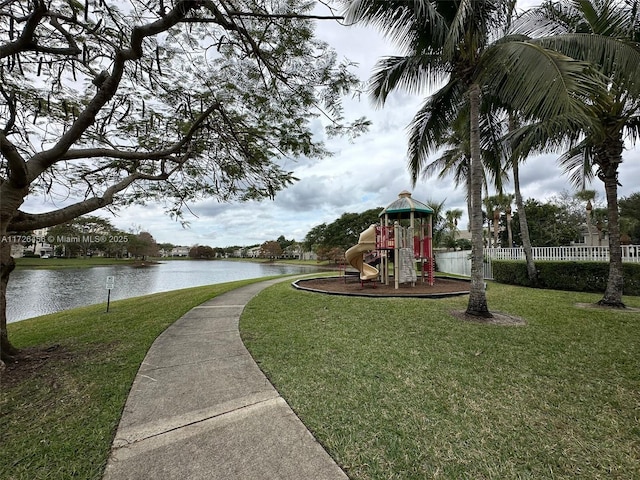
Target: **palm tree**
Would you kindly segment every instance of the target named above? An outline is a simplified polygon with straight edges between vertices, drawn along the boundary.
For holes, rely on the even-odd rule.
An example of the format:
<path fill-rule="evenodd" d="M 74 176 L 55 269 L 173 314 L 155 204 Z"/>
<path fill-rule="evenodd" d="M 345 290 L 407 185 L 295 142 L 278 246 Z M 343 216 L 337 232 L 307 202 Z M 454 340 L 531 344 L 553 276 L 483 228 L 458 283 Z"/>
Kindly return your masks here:
<path fill-rule="evenodd" d="M 500 248 L 499 237 L 499 222 L 501 214 L 500 210 L 498 207 L 499 204 L 496 204 L 492 214 L 493 222 L 494 248 Z"/>
<path fill-rule="evenodd" d="M 495 228 L 494 215 L 495 209 L 494 196 L 486 196 L 483 200 L 483 204 L 485 208 L 486 212 L 486 216 L 488 229 L 487 241 L 487 245 L 489 248 L 496 247 L 495 235 L 491 232 L 495 232 Z M 492 244 L 492 238 L 494 239 Z"/>
<path fill-rule="evenodd" d="M 606 89 L 591 103 L 592 127 L 559 132 L 574 138 L 580 133 L 585 137 L 562 156 L 560 162 L 576 185 L 583 183 L 584 175 L 592 179 L 595 167 L 596 174 L 604 183 L 608 208 L 608 225 L 610 256 L 609 275 L 605 294 L 598 303 L 605 306 L 622 307 L 623 280 L 617 193 L 618 181 L 618 166 L 622 161 L 625 137 L 637 141 L 640 137 L 640 84 L 636 81 L 640 74 L 640 31 L 638 27 L 640 20 L 640 0 L 630 0 L 614 2 L 609 0 L 566 0 L 561 2 L 549 0 L 526 17 L 520 31 L 547 36 L 541 43 L 576 58 L 592 62 L 609 78 Z M 540 126 L 522 143 L 529 145 L 547 141 L 554 145 L 558 143 L 558 132 L 548 133 L 552 127 Z"/>
<path fill-rule="evenodd" d="M 506 248 L 511 248 L 513 245 L 513 238 L 511 225 L 512 219 L 512 204 L 514 200 L 514 194 L 500 192 L 497 196 L 497 204 L 502 212 L 504 212 L 506 217 L 506 223 L 507 235 L 508 247 Z"/>
<path fill-rule="evenodd" d="M 445 224 L 449 234 L 450 244 L 455 247 L 455 243 L 458 232 L 458 222 L 464 212 L 460 209 L 450 209 L 445 212 Z"/>
<path fill-rule="evenodd" d="M 509 241 L 512 242 L 512 237 L 510 224 L 511 208 L 511 204 L 513 200 L 513 195 L 509 194 L 505 194 L 500 191 L 495 195 L 485 198 L 484 202 L 487 209 L 487 214 L 492 222 L 493 226 L 493 239 L 494 237 L 493 245 L 495 248 L 499 247 L 499 223 L 502 212 L 508 213 L 507 226 Z"/>
<path fill-rule="evenodd" d="M 514 153 L 513 145 L 510 145 L 507 163 L 511 164 L 513 173 L 514 191 L 514 196 L 519 218 L 522 245 L 525 256 L 527 275 L 531 286 L 535 286 L 537 282 L 537 271 L 533 257 L 533 251 L 529 233 L 529 228 L 525 209 L 520 187 L 520 182 L 519 167 L 520 159 Z M 517 121 L 513 112 L 509 112 L 508 117 L 508 129 L 510 134 L 514 132 L 517 128 Z"/>
<path fill-rule="evenodd" d="M 432 236 L 433 244 L 437 246 L 443 244 L 444 240 L 446 225 L 446 220 L 443 214 L 445 205 L 445 201 L 439 202 L 429 199 L 424 203 L 433 210 L 432 219 Z"/>
<path fill-rule="evenodd" d="M 427 179 L 437 173 L 437 179 L 443 179 L 452 174 L 456 188 L 464 183 L 468 218 L 471 218 L 471 188 L 470 159 L 469 124 L 469 108 L 464 108 L 456 117 L 451 124 L 447 133 L 443 135 L 441 147 L 446 148 L 439 157 L 426 165 L 422 169 L 422 178 Z M 481 147 L 481 156 L 483 164 L 483 191 L 489 191 L 489 180 L 499 191 L 507 177 L 507 172 L 501 167 L 501 158 L 503 154 L 502 144 L 498 141 L 492 141 Z M 485 121 L 481 123 L 484 138 L 496 139 L 496 134 L 491 130 L 495 126 L 490 122 Z"/>
<path fill-rule="evenodd" d="M 593 239 L 592 222 L 593 201 L 595 201 L 596 194 L 595 190 L 584 189 L 576 192 L 574 196 L 578 199 L 586 202 L 585 209 L 586 224 L 590 241 L 590 246 L 594 245 Z"/>
<path fill-rule="evenodd" d="M 585 64 L 518 38 L 511 41 L 493 41 L 492 36 L 509 24 L 515 9 L 515 0 L 412 0 L 350 0 L 346 13 L 347 21 L 371 24 L 381 29 L 404 50 L 404 55 L 384 58 L 379 61 L 372 77 L 371 95 L 382 106 L 391 91 L 401 87 L 417 93 L 425 87 L 444 82 L 444 86 L 430 96 L 417 113 L 410 127 L 409 150 L 409 166 L 414 183 L 429 154 L 438 148 L 451 120 L 467 105 L 469 109 L 470 147 L 472 263 L 470 296 L 466 312 L 471 315 L 490 317 L 484 288 L 482 226 L 482 166 L 480 152 L 480 106 L 483 89 L 510 106 L 525 120 L 553 117 L 579 119 L 588 122 L 580 95 L 596 95 L 598 83 L 587 74 Z"/>

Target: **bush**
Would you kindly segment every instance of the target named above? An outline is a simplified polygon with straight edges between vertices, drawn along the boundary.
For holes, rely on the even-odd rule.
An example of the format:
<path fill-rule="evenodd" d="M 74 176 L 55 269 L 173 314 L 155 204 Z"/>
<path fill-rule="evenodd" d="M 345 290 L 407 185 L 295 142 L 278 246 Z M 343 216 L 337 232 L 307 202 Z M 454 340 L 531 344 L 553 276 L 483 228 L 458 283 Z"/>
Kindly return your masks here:
<path fill-rule="evenodd" d="M 492 260 L 494 280 L 500 283 L 560 290 L 605 293 L 609 270 L 609 264 L 605 262 L 542 261 L 535 262 L 538 274 L 537 285 L 532 285 L 528 278 L 526 268 L 526 261 L 516 261 Z M 632 263 L 623 263 L 624 288 L 623 293 L 628 295 L 640 296 L 640 264 Z"/>

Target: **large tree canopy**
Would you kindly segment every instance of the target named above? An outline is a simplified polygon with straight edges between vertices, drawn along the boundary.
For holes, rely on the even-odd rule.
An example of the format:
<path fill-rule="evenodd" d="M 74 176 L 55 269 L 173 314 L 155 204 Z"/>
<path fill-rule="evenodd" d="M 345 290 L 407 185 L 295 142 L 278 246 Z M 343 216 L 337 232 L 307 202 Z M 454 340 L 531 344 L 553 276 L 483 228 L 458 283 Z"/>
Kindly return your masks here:
<path fill-rule="evenodd" d="M 0 235 L 55 225 L 98 209 L 152 201 L 164 204 L 169 212 L 178 216 L 187 202 L 206 196 L 224 200 L 269 198 L 294 180 L 291 173 L 281 168 L 279 159 L 326 154 L 314 129 L 325 123 L 333 133 L 363 129 L 367 122 L 360 120 L 344 125 L 339 97 L 358 83 L 348 70 L 348 63 L 338 63 L 335 52 L 314 37 L 309 2 L 301 0 L 111 1 L 79 2 L 75 0 L 5 0 L 0 9 Z M 3 356 L 9 351 L 4 320 L 6 283 L 13 266 L 8 244 L 1 247 L 2 280 L 0 298 Z M 29 212 L 21 207 L 30 195 L 39 195 L 52 199 L 50 211 Z"/>
<path fill-rule="evenodd" d="M 329 224 L 323 223 L 312 228 L 308 233 L 304 240 L 304 247 L 316 251 L 337 248 L 345 250 L 358 243 L 360 234 L 371 225 L 379 222 L 379 215 L 384 207 L 377 207 L 360 213 L 345 212 L 337 219 Z"/>

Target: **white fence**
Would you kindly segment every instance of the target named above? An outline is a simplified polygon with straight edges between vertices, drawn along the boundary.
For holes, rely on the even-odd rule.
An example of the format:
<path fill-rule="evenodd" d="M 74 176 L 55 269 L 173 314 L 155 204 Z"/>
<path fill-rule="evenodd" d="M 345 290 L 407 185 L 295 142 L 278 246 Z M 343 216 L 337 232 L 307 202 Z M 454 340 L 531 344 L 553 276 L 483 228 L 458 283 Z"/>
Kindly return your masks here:
<path fill-rule="evenodd" d="M 569 247 L 533 247 L 533 260 L 568 261 L 594 261 L 609 262 L 609 246 L 571 246 Z M 471 267 L 470 250 L 466 251 L 440 252 L 435 253 L 437 267 L 440 272 L 471 276 Z M 525 260 L 524 250 L 520 248 L 484 248 L 484 278 L 493 279 L 491 260 Z M 640 263 L 640 245 L 624 245 L 622 249 L 623 262 L 635 262 Z"/>

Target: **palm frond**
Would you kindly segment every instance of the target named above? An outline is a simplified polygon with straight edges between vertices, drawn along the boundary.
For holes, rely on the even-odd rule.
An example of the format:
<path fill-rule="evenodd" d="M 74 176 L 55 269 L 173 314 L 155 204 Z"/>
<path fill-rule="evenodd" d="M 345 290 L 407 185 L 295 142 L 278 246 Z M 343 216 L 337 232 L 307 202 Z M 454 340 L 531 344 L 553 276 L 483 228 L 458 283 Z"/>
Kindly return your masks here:
<path fill-rule="evenodd" d="M 510 33 L 513 34 L 520 34 L 535 38 L 568 33 L 571 25 L 579 18 L 578 14 L 574 11 L 572 6 L 566 4 L 555 2 L 546 2 L 537 8 L 527 10 L 514 21 Z M 548 19 L 555 18 L 553 22 Z"/>
<path fill-rule="evenodd" d="M 468 156 L 464 154 L 464 151 L 456 146 L 451 146 L 453 147 L 446 150 L 437 158 L 423 167 L 421 176 L 424 180 L 428 179 L 437 174 L 437 179 L 443 179 L 452 173 L 455 185 L 457 186 L 466 179 L 468 172 L 469 160 Z"/>
<path fill-rule="evenodd" d="M 526 120 L 573 116 L 576 120 L 588 125 L 591 121 L 584 105 L 599 97 L 605 87 L 606 78 L 594 71 L 588 63 L 572 59 L 567 56 L 530 42 L 515 41 L 506 43 L 497 43 L 490 47 L 483 58 L 481 80 L 496 97 L 519 113 L 520 117 Z"/>
<path fill-rule="evenodd" d="M 362 23 L 371 25 L 377 28 L 394 43 L 408 51 L 415 49 L 415 44 L 424 43 L 432 44 L 434 49 L 438 49 L 444 42 L 447 34 L 448 25 L 437 8 L 437 2 L 425 0 L 350 0 L 344 13 L 347 21 L 351 23 Z"/>
<path fill-rule="evenodd" d="M 510 23 L 512 15 L 515 9 L 515 2 L 511 1 L 489 0 L 462 0 L 458 2 L 456 13 L 451 22 L 443 50 L 444 58 L 451 62 L 459 58 L 466 62 L 476 62 L 477 58 L 486 47 L 492 36 L 502 30 Z"/>
<path fill-rule="evenodd" d="M 620 2 L 597 0 L 593 1 L 585 0 L 572 0 L 571 2 L 581 20 L 572 24 L 577 27 L 576 32 L 591 33 L 607 36 L 616 37 L 620 37 L 626 29 L 626 25 L 628 21 L 627 10 L 623 8 Z"/>
<path fill-rule="evenodd" d="M 458 111 L 465 103 L 465 88 L 458 79 L 453 79 L 425 101 L 414 117 L 409 126 L 408 159 L 408 165 L 412 180 L 415 182 L 427 157 L 444 143 L 444 139 L 449 131 L 451 119 L 456 117 Z"/>
<path fill-rule="evenodd" d="M 592 63 L 597 66 L 603 74 L 611 78 L 616 84 L 625 89 L 635 96 L 640 96 L 640 83 L 638 79 L 640 75 L 640 47 L 636 42 L 587 33 L 574 33 L 543 38 L 534 41 L 545 47 L 558 51 L 570 57 Z"/>
<path fill-rule="evenodd" d="M 628 117 L 627 117 L 625 125 L 625 137 L 635 146 L 636 142 L 640 139 L 640 117 L 637 113 Z"/>
<path fill-rule="evenodd" d="M 569 176 L 570 183 L 577 189 L 582 188 L 594 178 L 593 165 L 594 167 L 593 152 L 593 146 L 588 138 L 571 148 L 558 159 L 558 164 Z"/>
<path fill-rule="evenodd" d="M 572 148 L 584 137 L 581 124 L 576 122 L 571 116 L 557 116 L 557 117 L 543 121 L 525 124 L 506 135 L 504 140 L 514 146 L 513 151 L 514 160 L 521 161 L 533 155 L 563 151 Z"/>
<path fill-rule="evenodd" d="M 424 54 L 416 56 L 398 56 L 381 58 L 376 64 L 369 82 L 370 86 L 369 90 L 372 98 L 377 106 L 383 106 L 389 93 L 397 88 L 401 88 L 412 94 L 419 94 L 439 80 L 445 78 L 447 72 L 438 55 L 430 55 Z"/>

